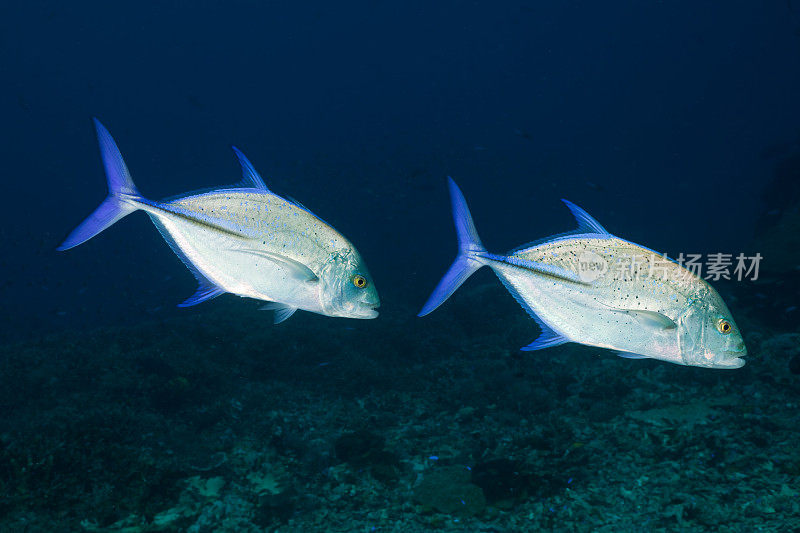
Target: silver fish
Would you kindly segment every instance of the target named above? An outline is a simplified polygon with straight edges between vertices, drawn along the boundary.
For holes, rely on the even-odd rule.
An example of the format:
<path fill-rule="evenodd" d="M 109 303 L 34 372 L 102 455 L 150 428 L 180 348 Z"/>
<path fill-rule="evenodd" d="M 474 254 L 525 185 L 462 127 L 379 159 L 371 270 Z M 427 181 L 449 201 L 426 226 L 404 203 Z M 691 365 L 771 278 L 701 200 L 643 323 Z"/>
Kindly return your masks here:
<path fill-rule="evenodd" d="M 276 323 L 287 319 L 298 309 L 330 316 L 370 319 L 378 315 L 379 298 L 372 279 L 356 248 L 341 234 L 297 202 L 285 199 L 271 192 L 245 156 L 233 146 L 243 169 L 244 181 L 241 186 L 190 194 L 169 201 L 159 202 L 144 199 L 136 188 L 114 140 L 105 128 L 95 119 L 96 130 L 108 181 L 109 195 L 99 208 L 71 233 L 58 249 L 65 250 L 85 242 L 128 214 L 141 209 L 147 213 L 173 251 L 196 277 L 199 286 L 195 294 L 179 305 L 183 307 L 194 305 L 226 293 L 268 301 L 263 308 L 274 310 Z"/>
<path fill-rule="evenodd" d="M 633 359 L 652 358 L 679 364 L 712 368 L 734 369 L 743 366 L 746 349 L 740 332 L 723 300 L 707 282 L 662 254 L 612 235 L 580 207 L 564 200 L 579 224 L 577 232 L 553 237 L 537 244 L 529 244 L 502 255 L 487 253 L 479 238 L 463 195 L 453 180 L 449 178 L 452 208 L 459 241 L 459 254 L 419 314 L 425 316 L 443 303 L 470 275 L 483 266 L 489 266 L 519 303 L 541 328 L 541 335 L 523 350 L 531 351 L 573 342 L 615 350 L 620 356 Z"/>

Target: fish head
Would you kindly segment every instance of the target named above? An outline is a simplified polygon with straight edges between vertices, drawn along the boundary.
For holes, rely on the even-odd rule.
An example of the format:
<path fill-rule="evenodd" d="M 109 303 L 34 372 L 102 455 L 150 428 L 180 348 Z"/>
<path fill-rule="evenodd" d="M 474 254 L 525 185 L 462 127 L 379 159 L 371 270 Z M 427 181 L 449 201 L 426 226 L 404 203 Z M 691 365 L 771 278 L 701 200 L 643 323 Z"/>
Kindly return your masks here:
<path fill-rule="evenodd" d="M 678 318 L 680 351 L 684 364 L 709 368 L 734 369 L 742 367 L 745 363 L 744 358 L 748 353 L 740 331 L 724 301 L 714 289 L 709 286 L 698 297 L 692 299 L 682 315 Z"/>
<path fill-rule="evenodd" d="M 372 278 L 356 249 L 352 248 L 343 253 L 339 252 L 332 255 L 320 278 L 322 285 L 322 303 L 327 315 L 363 319 L 372 319 L 378 316 L 377 309 L 380 305 L 380 300 Z"/>

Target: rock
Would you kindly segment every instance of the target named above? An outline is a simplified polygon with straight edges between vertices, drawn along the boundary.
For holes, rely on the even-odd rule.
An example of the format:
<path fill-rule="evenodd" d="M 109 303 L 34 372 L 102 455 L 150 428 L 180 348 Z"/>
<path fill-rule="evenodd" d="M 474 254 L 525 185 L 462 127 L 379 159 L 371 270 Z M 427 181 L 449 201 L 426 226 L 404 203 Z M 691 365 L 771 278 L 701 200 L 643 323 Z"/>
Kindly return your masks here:
<path fill-rule="evenodd" d="M 354 432 L 342 434 L 336 441 L 334 446 L 337 458 L 348 463 L 354 467 L 366 469 L 375 479 L 385 484 L 393 484 L 398 480 L 400 472 L 400 461 L 396 453 L 385 449 L 385 440 L 380 436 L 367 430 L 359 430 Z"/>
<path fill-rule="evenodd" d="M 533 479 L 531 475 L 523 471 L 523 465 L 508 459 L 498 458 L 476 464 L 473 468 L 471 474 L 472 482 L 482 489 L 488 502 L 503 507 L 510 507 L 517 498 L 524 497 L 532 483 Z"/>
<path fill-rule="evenodd" d="M 788 363 L 789 369 L 792 374 L 796 375 L 800 374 L 800 354 L 799 354 L 792 357 Z"/>
<path fill-rule="evenodd" d="M 430 509 L 449 514 L 460 516 L 474 516 L 479 514 L 485 509 L 486 501 L 482 488 L 470 482 L 471 474 L 465 467 L 453 466 L 445 466 L 429 471 L 414 490 L 413 497 L 424 509 Z"/>
<path fill-rule="evenodd" d="M 343 434 L 337 439 L 334 446 L 336 455 L 338 459 L 356 466 L 364 466 L 370 464 L 377 455 L 384 450 L 385 441 L 381 436 L 366 430 L 360 430 Z"/>

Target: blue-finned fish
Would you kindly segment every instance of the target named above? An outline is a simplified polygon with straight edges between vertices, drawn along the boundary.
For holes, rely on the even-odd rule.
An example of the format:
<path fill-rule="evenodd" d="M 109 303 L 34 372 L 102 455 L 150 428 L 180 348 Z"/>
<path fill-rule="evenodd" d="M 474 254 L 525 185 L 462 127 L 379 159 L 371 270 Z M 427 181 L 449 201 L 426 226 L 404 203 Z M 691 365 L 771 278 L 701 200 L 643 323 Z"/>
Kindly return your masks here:
<path fill-rule="evenodd" d="M 541 335 L 522 350 L 532 351 L 572 342 L 615 350 L 620 356 L 634 359 L 651 358 L 679 364 L 711 368 L 735 369 L 744 365 L 747 352 L 740 332 L 722 298 L 707 282 L 677 263 L 649 249 L 612 235 L 584 210 L 567 200 L 563 200 L 578 222 L 578 230 L 522 246 L 502 255 L 488 252 L 481 243 L 463 195 L 453 180 L 448 178 L 453 213 L 459 244 L 458 256 L 418 315 L 425 316 L 442 304 L 470 275 L 483 266 L 489 266 L 521 306 L 539 324 Z"/>
<path fill-rule="evenodd" d="M 373 281 L 357 249 L 342 235 L 299 203 L 279 196 L 269 190 L 262 179 L 242 152 L 233 147 L 243 170 L 244 181 L 238 186 L 199 193 L 190 193 L 168 201 L 159 202 L 145 199 L 136 188 L 115 142 L 103 125 L 94 119 L 110 194 L 95 211 L 69 235 L 58 250 L 66 250 L 85 242 L 127 215 L 139 210 L 146 212 L 165 240 L 198 281 L 198 290 L 180 305 L 184 307 L 194 305 L 226 293 L 267 301 L 263 309 L 275 310 L 275 323 L 286 319 L 299 309 L 330 316 L 370 319 L 378 315 L 379 298 Z"/>

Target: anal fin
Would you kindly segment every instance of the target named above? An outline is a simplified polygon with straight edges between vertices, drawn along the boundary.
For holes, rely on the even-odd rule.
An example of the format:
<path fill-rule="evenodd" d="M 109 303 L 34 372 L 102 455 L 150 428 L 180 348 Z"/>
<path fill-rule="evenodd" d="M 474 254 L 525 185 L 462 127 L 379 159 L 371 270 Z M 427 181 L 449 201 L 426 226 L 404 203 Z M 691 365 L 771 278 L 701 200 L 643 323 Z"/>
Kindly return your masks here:
<path fill-rule="evenodd" d="M 197 290 L 194 294 L 178 305 L 178 307 L 190 307 L 214 298 L 225 293 L 226 291 L 216 286 L 207 284 L 200 280 L 200 284 Z"/>
<path fill-rule="evenodd" d="M 521 351 L 535 351 L 560 345 L 571 341 L 562 335 L 556 332 L 541 322 L 538 323 L 542 329 L 542 332 L 538 338 L 528 345 L 521 348 Z"/>
<path fill-rule="evenodd" d="M 571 341 L 550 327 L 539 317 L 511 283 L 503 276 L 497 273 L 498 277 L 509 292 L 527 313 L 537 324 L 541 330 L 540 336 L 534 341 L 528 345 L 521 348 L 522 351 L 534 351 L 555 346 L 566 343 Z"/>
<path fill-rule="evenodd" d="M 643 355 L 631 352 L 618 352 L 617 355 L 622 358 L 631 359 L 647 359 L 648 357 Z"/>
<path fill-rule="evenodd" d="M 226 292 L 225 290 L 219 287 L 206 277 L 186 255 L 163 224 L 155 214 L 148 213 L 152 221 L 164 239 L 173 251 L 190 271 L 198 282 L 198 288 L 194 294 L 178 305 L 178 307 L 189 307 L 214 298 Z"/>

